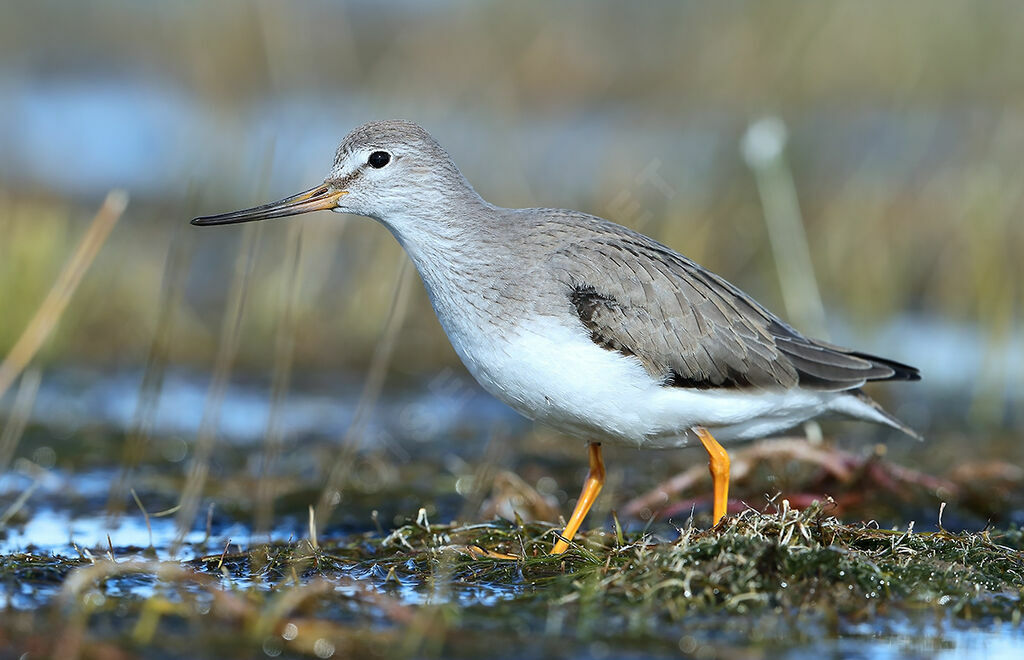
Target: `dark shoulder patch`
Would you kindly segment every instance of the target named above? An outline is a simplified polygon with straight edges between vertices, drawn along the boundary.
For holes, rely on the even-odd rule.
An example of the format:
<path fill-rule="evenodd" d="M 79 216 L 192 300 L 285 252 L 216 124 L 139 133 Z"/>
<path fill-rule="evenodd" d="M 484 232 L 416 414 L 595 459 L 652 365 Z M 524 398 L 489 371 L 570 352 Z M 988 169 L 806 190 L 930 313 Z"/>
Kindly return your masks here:
<path fill-rule="evenodd" d="M 576 309 L 578 315 L 585 324 L 592 321 L 596 310 L 600 307 L 612 307 L 617 305 L 611 297 L 598 293 L 592 285 L 584 284 L 574 284 L 571 289 L 570 294 L 570 299 Z"/>
<path fill-rule="evenodd" d="M 570 293 L 570 300 L 574 306 L 577 314 L 583 324 L 589 332 L 592 341 L 603 348 L 631 356 L 635 354 L 634 350 L 617 341 L 606 332 L 598 319 L 602 311 L 612 310 L 618 308 L 618 303 L 612 297 L 599 293 L 592 285 L 584 284 L 573 284 Z"/>

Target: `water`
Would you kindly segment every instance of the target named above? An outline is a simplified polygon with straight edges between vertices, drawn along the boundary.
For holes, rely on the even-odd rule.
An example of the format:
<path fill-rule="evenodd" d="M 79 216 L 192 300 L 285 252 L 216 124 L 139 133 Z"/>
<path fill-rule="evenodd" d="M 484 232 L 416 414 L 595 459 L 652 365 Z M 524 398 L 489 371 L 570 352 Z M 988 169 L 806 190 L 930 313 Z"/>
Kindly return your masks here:
<path fill-rule="evenodd" d="M 484 393 L 464 376 L 446 370 L 426 380 L 398 391 L 391 390 L 375 404 L 364 423 L 364 435 L 370 439 L 391 436 L 429 443 L 452 436 L 483 435 L 498 425 L 513 430 L 522 428 L 525 422 L 510 409 Z M 99 426 L 113 432 L 127 432 L 133 429 L 142 375 L 137 371 L 107 374 L 84 370 L 61 370 L 48 374 L 41 384 L 31 419 L 58 434 L 69 435 L 83 428 Z M 357 379 L 338 378 L 305 390 L 295 388 L 289 394 L 279 420 L 279 430 L 286 436 L 341 437 L 352 422 L 361 390 Z M 209 382 L 205 376 L 173 371 L 166 374 L 154 417 L 145 421 L 153 434 L 162 437 L 194 437 L 203 418 Z M 269 419 L 270 387 L 265 383 L 231 383 L 226 390 L 219 414 L 218 435 L 229 443 L 263 443 Z M 11 404 L 12 396 L 0 404 L 1 413 Z"/>
<path fill-rule="evenodd" d="M 251 530 L 240 522 L 226 526 L 220 525 L 216 532 L 208 537 L 202 529 L 192 530 L 185 538 L 186 549 L 172 556 L 169 550 L 176 538 L 177 530 L 173 517 L 150 518 L 148 529 L 144 516 L 136 512 L 111 519 L 104 515 L 76 515 L 71 512 L 38 507 L 24 524 L 10 527 L 6 531 L 6 537 L 0 540 L 0 554 L 27 552 L 73 556 L 85 553 L 98 557 L 106 555 L 111 547 L 119 558 L 139 555 L 148 547 L 153 547 L 159 559 L 193 559 L 221 550 L 232 540 L 243 542 L 251 537 Z M 289 535 L 281 530 L 271 534 L 273 540 L 286 541 Z"/>

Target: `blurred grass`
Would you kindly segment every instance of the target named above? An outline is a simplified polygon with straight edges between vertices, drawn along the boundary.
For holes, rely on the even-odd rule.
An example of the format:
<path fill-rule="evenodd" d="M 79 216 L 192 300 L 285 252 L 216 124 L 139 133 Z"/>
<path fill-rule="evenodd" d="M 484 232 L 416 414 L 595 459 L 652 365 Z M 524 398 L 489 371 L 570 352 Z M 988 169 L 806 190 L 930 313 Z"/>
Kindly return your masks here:
<path fill-rule="evenodd" d="M 995 345 L 1019 330 L 1024 267 L 1016 256 L 1023 251 L 1024 150 L 1024 46 L 1018 38 L 1024 7 L 1006 2 L 821 3 L 763 2 L 666 4 L 640 11 L 611 3 L 558 5 L 444 2 L 386 8 L 366 3 L 308 3 L 288 8 L 272 3 L 144 4 L 112 0 L 88 6 L 51 0 L 3 11 L 0 27 L 0 72 L 41 82 L 115 80 L 181 89 L 215 119 L 219 138 L 242 143 L 247 108 L 269 98 L 314 103 L 334 92 L 360 99 L 369 118 L 412 113 L 429 126 L 454 112 L 478 119 L 485 134 L 439 134 L 480 190 L 495 203 L 576 207 L 639 227 L 734 281 L 777 310 L 782 306 L 754 179 L 742 166 L 737 147 L 746 122 L 769 110 L 785 119 L 794 135 L 789 154 L 824 301 L 863 330 L 904 311 L 925 312 L 983 328 Z M 140 198 L 68 311 L 67 322 L 40 358 L 45 362 L 126 366 L 144 362 L 157 318 L 162 269 L 175 226 L 201 210 L 256 203 L 269 196 L 244 179 L 252 164 L 216 159 L 213 177 L 174 172 L 155 194 Z M 388 305 L 389 277 L 403 256 L 386 231 L 335 216 L 306 220 L 301 254 L 307 275 L 295 294 L 295 370 L 364 368 Z M 56 185 L 17 186 L 17 161 L 9 155 L 0 184 L 0 307 L 0 353 L 6 353 L 51 280 L 92 201 L 63 196 Z M 239 234 L 223 230 L 200 235 L 169 356 L 170 363 L 206 368 L 216 351 L 218 310 L 227 300 L 225 255 Z M 286 267 L 286 228 L 276 222 L 257 255 L 238 359 L 243 372 L 270 369 Z M 409 374 L 457 362 L 420 293 L 396 353 L 396 370 Z M 710 141 L 710 162 L 681 162 L 633 131 L 671 134 L 684 127 Z M 566 178 L 549 175 L 573 163 L 575 150 L 586 154 L 590 181 L 558 186 Z M 256 141 L 265 152 L 288 152 L 289 126 L 268 127 Z M 588 120 L 610 116 L 617 132 L 585 153 Z M 887 141 L 885 123 L 870 123 L 880 112 L 907 118 L 908 133 Z M 198 165 L 212 157 L 198 134 L 184 133 Z M 637 176 L 653 162 L 672 194 Z M 579 135 L 550 128 L 578 116 Z M 539 131 L 554 138 L 545 146 L 523 138 Z M 833 138 L 834 126 L 856 139 L 853 143 Z M 999 380 L 998 350 L 988 369 Z M 271 179 L 295 180 L 294 173 L 274 172 Z M 354 125 L 338 121 L 337 140 Z M 303 166 L 326 172 L 327 161 Z"/>
<path fill-rule="evenodd" d="M 400 88 L 435 102 L 438 92 L 464 101 L 483 90 L 502 102 L 498 109 L 507 112 L 512 105 L 568 108 L 581 99 L 647 101 L 657 108 L 676 107 L 685 90 L 701 90 L 701 97 L 686 99 L 694 106 L 772 98 L 780 111 L 824 99 L 857 103 L 900 96 L 931 104 L 1021 100 L 1024 48 L 1017 35 L 1024 13 L 1019 3 L 916 0 L 894 4 L 881 1 L 806 4 L 787 0 L 748 0 L 712 6 L 698 2 L 665 3 L 643 10 L 609 1 L 552 5 L 535 0 L 516 4 L 451 1 L 383 6 L 366 2 L 308 2 L 295 7 L 235 0 L 214 3 L 168 2 L 151 5 L 115 0 L 83 5 L 56 0 L 45 0 L 5 11 L 0 52 L 8 67 L 30 67 L 42 75 L 54 71 L 144 71 L 171 78 L 218 104 L 230 106 L 264 95 L 269 88 L 283 94 L 300 89 L 346 88 L 356 83 L 386 100 Z M 57 42 L 62 43 L 43 62 L 35 58 L 40 42 Z M 499 88 L 515 96 L 500 98 Z"/>

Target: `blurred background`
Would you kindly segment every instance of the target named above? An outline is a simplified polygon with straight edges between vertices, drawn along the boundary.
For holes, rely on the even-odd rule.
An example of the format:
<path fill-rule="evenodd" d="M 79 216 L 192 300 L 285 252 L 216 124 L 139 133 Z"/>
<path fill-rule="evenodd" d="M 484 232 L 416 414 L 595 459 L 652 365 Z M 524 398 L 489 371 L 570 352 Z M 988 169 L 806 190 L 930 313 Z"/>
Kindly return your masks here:
<path fill-rule="evenodd" d="M 999 461 L 1001 477 L 1019 485 L 1024 421 L 1024 332 L 1021 327 L 1024 274 L 1024 5 L 1013 2 L 660 2 L 656 3 L 428 2 L 172 2 L 38 0 L 0 4 L 0 356 L 8 353 L 27 327 L 111 189 L 124 189 L 131 199 L 48 339 L 0 402 L 0 416 L 25 418 L 26 437 L 8 444 L 8 487 L 23 492 L 29 463 L 59 474 L 93 474 L 94 482 L 74 481 L 85 503 L 104 499 L 113 479 L 115 506 L 131 506 L 127 486 L 148 483 L 152 498 L 171 506 L 197 460 L 221 477 L 242 475 L 236 494 L 282 474 L 264 502 L 292 496 L 299 513 L 329 479 L 341 438 L 375 502 L 354 512 L 364 527 L 402 467 L 430 453 L 447 479 L 440 492 L 467 494 L 465 475 L 487 460 L 520 475 L 559 510 L 570 505 L 585 460 L 578 444 L 533 428 L 479 391 L 458 362 L 400 248 L 386 231 L 369 220 L 324 213 L 254 226 L 201 229 L 187 225 L 191 217 L 255 205 L 308 188 L 326 176 L 337 144 L 351 128 L 371 119 L 404 118 L 420 122 L 443 144 L 486 200 L 505 206 L 558 206 L 595 213 L 648 233 L 724 276 L 805 330 L 815 320 L 788 315 L 773 242 L 803 241 L 804 235 L 772 237 L 758 178 L 744 160 L 740 145 L 751 123 L 770 115 L 783 121 L 790 137 L 777 170 L 795 191 L 831 340 L 920 366 L 923 382 L 871 391 L 931 440 L 926 446 L 865 425 L 825 426 L 829 436 L 892 443 L 890 453 L 912 466 L 947 471 L 970 458 Z M 622 452 L 619 502 L 704 456 Z M 234 465 L 213 445 L 217 436 L 240 448 Z M 392 507 L 408 515 L 422 502 L 415 493 Z M 67 486 L 50 479 L 51 494 Z"/>

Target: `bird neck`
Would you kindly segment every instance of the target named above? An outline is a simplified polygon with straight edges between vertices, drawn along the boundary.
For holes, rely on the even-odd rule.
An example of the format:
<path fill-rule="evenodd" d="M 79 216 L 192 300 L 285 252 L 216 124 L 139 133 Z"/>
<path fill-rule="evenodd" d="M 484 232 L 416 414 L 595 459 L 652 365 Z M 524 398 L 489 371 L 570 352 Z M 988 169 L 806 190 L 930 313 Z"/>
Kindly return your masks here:
<path fill-rule="evenodd" d="M 451 188 L 441 193 L 432 189 L 417 195 L 414 205 L 391 212 L 377 219 L 387 227 L 415 262 L 421 259 L 446 261 L 444 253 L 456 253 L 463 257 L 463 251 L 471 254 L 480 250 L 478 243 L 490 233 L 489 229 L 499 218 L 495 207 L 484 200 L 468 184 L 464 187 Z"/>
<path fill-rule="evenodd" d="M 490 296 L 481 297 L 482 292 L 504 288 L 503 282 L 509 271 L 507 265 L 509 249 L 501 227 L 504 220 L 503 210 L 489 204 L 470 189 L 473 198 L 450 205 L 422 205 L 413 211 L 382 220 L 406 251 L 421 277 L 436 313 L 451 337 L 455 322 L 478 323 L 477 312 L 486 316 L 486 310 L 480 308 Z"/>

